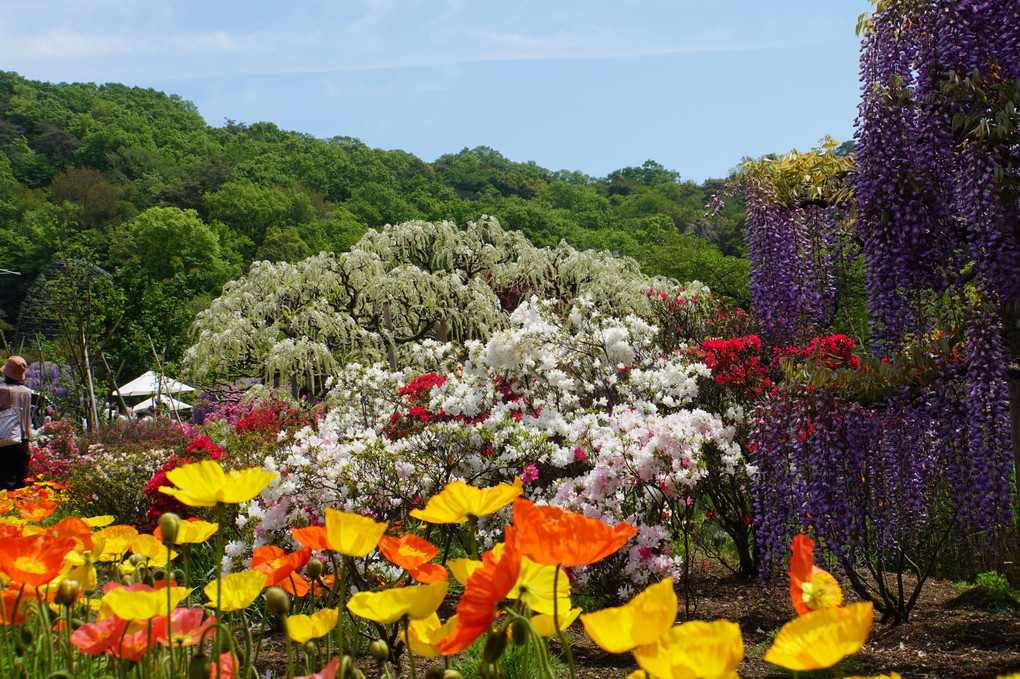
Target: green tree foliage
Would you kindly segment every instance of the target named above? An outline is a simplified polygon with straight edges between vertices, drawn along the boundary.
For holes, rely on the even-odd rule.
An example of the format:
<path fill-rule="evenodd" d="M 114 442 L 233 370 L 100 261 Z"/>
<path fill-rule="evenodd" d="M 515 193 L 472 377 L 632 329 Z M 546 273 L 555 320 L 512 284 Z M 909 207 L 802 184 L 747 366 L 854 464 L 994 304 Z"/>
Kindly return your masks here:
<path fill-rule="evenodd" d="M 142 337 L 143 314 L 155 312 L 132 300 L 158 300 L 165 295 L 185 300 L 174 315 L 199 310 L 220 292 L 221 285 L 258 261 L 297 264 L 309 255 L 348 252 L 369 230 L 410 221 L 469 223 L 490 215 L 539 246 L 605 250 L 636 259 L 646 273 L 677 278 L 697 278 L 741 302 L 746 298 L 742 202 L 732 199 L 719 217 L 704 217 L 712 194 L 723 187 L 723 179 L 696 184 L 652 161 L 598 178 L 575 171 L 550 171 L 532 162 L 513 162 L 488 146 L 461 150 L 428 163 L 405 151 L 373 149 L 352 136 L 323 139 L 281 129 L 268 121 L 248 124 L 229 121 L 222 127 L 209 127 L 191 102 L 149 89 L 89 83 L 53 84 L 27 80 L 12 72 L 0 72 L 0 267 L 21 271 L 25 275 L 0 277 L 0 310 L 12 324 L 35 276 L 58 257 L 77 257 L 112 272 L 133 271 L 149 280 L 153 289 L 142 289 L 119 274 L 112 281 L 128 301 L 121 326 L 127 336 Z M 136 351 L 130 360 L 144 362 L 151 351 Z M 179 348 L 184 336 L 161 344 Z M 109 350 L 129 352 L 113 340 Z"/>

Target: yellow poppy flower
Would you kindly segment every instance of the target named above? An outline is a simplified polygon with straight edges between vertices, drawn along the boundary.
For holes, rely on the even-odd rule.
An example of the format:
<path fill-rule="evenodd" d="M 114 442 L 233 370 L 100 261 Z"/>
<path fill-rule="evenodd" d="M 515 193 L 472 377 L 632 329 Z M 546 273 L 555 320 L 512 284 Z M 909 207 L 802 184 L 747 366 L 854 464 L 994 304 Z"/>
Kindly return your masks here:
<path fill-rule="evenodd" d="M 213 507 L 218 503 L 234 504 L 251 500 L 263 490 L 279 475 L 259 468 L 225 471 L 216 460 L 204 460 L 199 462 L 178 467 L 166 473 L 167 479 L 177 487 L 161 486 L 158 491 L 172 496 L 184 504 L 190 506 Z"/>
<path fill-rule="evenodd" d="M 438 524 L 463 523 L 467 521 L 469 515 L 482 516 L 493 513 L 511 502 L 522 494 L 522 482 L 518 476 L 513 485 L 503 484 L 484 489 L 474 487 L 462 481 L 452 481 L 439 493 L 431 497 L 424 508 L 410 511 L 410 516 L 429 523 Z"/>
<path fill-rule="evenodd" d="M 405 615 L 412 619 L 420 619 L 427 618 L 438 609 L 448 591 L 448 581 L 442 580 L 430 584 L 389 589 L 376 592 L 360 592 L 351 597 L 347 605 L 348 609 L 358 616 L 383 624 L 390 624 L 400 619 Z"/>
<path fill-rule="evenodd" d="M 702 679 L 736 679 L 735 670 L 744 657 L 744 647 L 739 625 L 723 620 L 711 622 L 693 621 L 671 628 L 654 643 L 636 647 L 633 652 L 639 666 L 658 679 L 685 679 L 696 676 Z"/>
<path fill-rule="evenodd" d="M 220 584 L 221 597 L 219 608 L 222 612 L 245 609 L 252 604 L 265 587 L 268 577 L 265 572 L 249 570 L 230 574 L 223 577 Z M 216 607 L 217 599 L 217 581 L 213 580 L 202 589 L 211 602 L 205 606 Z"/>
<path fill-rule="evenodd" d="M 434 611 L 430 616 L 417 620 L 410 620 L 408 624 L 408 632 L 411 651 L 420 656 L 430 658 L 440 657 L 441 652 L 437 645 L 440 640 L 454 633 L 457 623 L 457 615 L 452 616 L 446 623 L 441 623 L 437 615 Z"/>
<path fill-rule="evenodd" d="M 506 598 L 519 599 L 528 604 L 533 611 L 542 614 L 552 615 L 555 607 L 561 614 L 571 608 L 569 577 L 564 573 L 560 573 L 558 580 L 555 579 L 558 567 L 535 563 L 526 557 L 522 557 L 518 580 Z M 558 602 L 554 605 L 554 583 Z"/>
<path fill-rule="evenodd" d="M 380 539 L 388 526 L 388 522 L 378 523 L 367 517 L 352 513 L 342 512 L 326 508 L 326 530 L 327 540 L 331 549 L 347 556 L 356 557 L 364 556 L 376 548 Z"/>
<path fill-rule="evenodd" d="M 161 567 L 166 566 L 167 562 L 167 547 L 159 540 L 151 535 L 139 534 L 132 542 L 129 550 L 136 554 L 140 554 L 146 557 L 150 566 Z M 170 559 L 176 558 L 178 555 L 177 551 L 170 550 Z"/>
<path fill-rule="evenodd" d="M 598 646 L 611 653 L 622 653 L 643 645 L 652 644 L 672 627 L 676 618 L 678 603 L 672 580 L 668 578 L 648 587 L 623 606 L 603 609 L 580 617 L 587 633 Z"/>
<path fill-rule="evenodd" d="M 69 579 L 78 581 L 82 592 L 89 592 L 96 588 L 98 583 L 97 573 L 93 564 L 89 561 L 85 561 L 83 564 L 72 569 L 69 573 L 68 577 Z"/>
<path fill-rule="evenodd" d="M 218 528 L 218 523 L 214 522 L 207 522 L 199 520 L 180 521 L 177 537 L 174 544 L 196 544 L 204 542 L 217 532 Z"/>
<path fill-rule="evenodd" d="M 159 616 L 166 616 L 168 612 L 168 592 L 164 589 L 149 591 L 129 591 L 125 588 L 118 588 L 110 591 L 102 597 L 102 604 L 109 607 L 112 614 L 124 620 L 144 620 Z M 188 588 L 171 587 L 169 597 L 170 610 L 176 607 L 179 602 L 189 595 L 192 590 Z"/>
<path fill-rule="evenodd" d="M 546 615 L 538 615 L 533 617 L 530 622 L 535 631 L 542 637 L 548 637 L 556 634 L 556 628 L 554 624 L 554 617 L 551 613 Z M 568 608 L 560 607 L 558 613 L 559 629 L 564 630 L 570 626 L 579 616 L 583 609 L 579 608 Z"/>
<path fill-rule="evenodd" d="M 111 525 L 115 519 L 115 517 L 111 515 L 103 515 L 99 516 L 84 518 L 84 522 L 89 526 L 93 528 L 102 528 Z"/>
<path fill-rule="evenodd" d="M 113 525 L 95 533 L 94 544 L 101 538 L 105 541 L 102 548 L 95 551 L 95 559 L 101 561 L 113 561 L 118 560 L 130 549 L 132 544 L 139 535 L 137 529 L 131 526 L 123 525 Z"/>
<path fill-rule="evenodd" d="M 784 625 L 764 659 L 769 662 L 793 671 L 803 671 L 821 669 L 830 667 L 849 655 L 858 651 L 866 641 L 873 622 L 873 605 L 870 601 L 844 607 L 823 609 L 810 612 Z"/>
<path fill-rule="evenodd" d="M 327 609 L 317 611 L 311 615 L 294 615 L 287 618 L 287 630 L 291 640 L 302 644 L 314 638 L 319 638 L 326 635 L 335 628 L 339 615 L 339 609 Z"/>
<path fill-rule="evenodd" d="M 483 565 L 482 560 L 475 560 L 467 558 L 459 558 L 445 564 L 458 583 L 465 587 L 468 578 L 472 573 Z"/>

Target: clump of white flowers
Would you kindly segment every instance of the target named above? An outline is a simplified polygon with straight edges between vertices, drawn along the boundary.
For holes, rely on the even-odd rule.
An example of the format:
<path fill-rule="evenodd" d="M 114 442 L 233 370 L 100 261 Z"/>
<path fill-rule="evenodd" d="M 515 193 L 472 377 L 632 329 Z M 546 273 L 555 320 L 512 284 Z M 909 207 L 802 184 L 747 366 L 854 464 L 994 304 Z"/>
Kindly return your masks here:
<path fill-rule="evenodd" d="M 526 496 L 611 522 L 627 520 L 640 530 L 633 544 L 619 555 L 618 569 L 634 588 L 663 577 L 678 577 L 682 556 L 671 550 L 676 509 L 691 504 L 706 473 L 702 451 L 712 445 L 728 473 L 747 473 L 732 428 L 720 416 L 695 407 L 699 380 L 711 374 L 685 350 L 663 354 L 656 340 L 659 329 L 637 315 L 608 316 L 586 295 L 567 303 L 535 297 L 522 301 L 503 328 L 484 341 L 474 339 L 459 346 L 430 340 L 417 345 L 406 367 L 394 372 L 385 364 L 349 364 L 330 379 L 329 411 L 316 428 L 299 431 L 291 442 L 265 461 L 266 468 L 280 472 L 280 479 L 243 510 L 241 523 L 255 523 L 256 546 L 271 540 L 286 540 L 285 527 L 322 520 L 326 506 L 407 521 L 407 513 L 456 478 L 484 487 L 522 477 Z M 501 540 L 504 514 L 479 522 L 483 544 Z M 584 581 L 592 575 L 580 568 L 576 574 Z"/>

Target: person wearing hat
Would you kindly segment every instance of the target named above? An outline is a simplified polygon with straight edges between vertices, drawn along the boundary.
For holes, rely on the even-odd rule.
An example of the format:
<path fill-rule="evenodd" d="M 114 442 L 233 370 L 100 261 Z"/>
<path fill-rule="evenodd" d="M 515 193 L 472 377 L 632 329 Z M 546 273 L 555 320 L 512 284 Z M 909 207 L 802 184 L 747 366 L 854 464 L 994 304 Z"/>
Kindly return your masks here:
<path fill-rule="evenodd" d="M 29 451 L 31 404 L 32 391 L 24 385 L 26 371 L 28 367 L 25 359 L 19 356 L 10 356 L 0 371 L 3 377 L 0 387 L 0 412 L 15 407 L 21 408 L 21 442 L 0 447 L 0 489 L 16 489 L 24 486 L 28 472 L 30 456 Z"/>

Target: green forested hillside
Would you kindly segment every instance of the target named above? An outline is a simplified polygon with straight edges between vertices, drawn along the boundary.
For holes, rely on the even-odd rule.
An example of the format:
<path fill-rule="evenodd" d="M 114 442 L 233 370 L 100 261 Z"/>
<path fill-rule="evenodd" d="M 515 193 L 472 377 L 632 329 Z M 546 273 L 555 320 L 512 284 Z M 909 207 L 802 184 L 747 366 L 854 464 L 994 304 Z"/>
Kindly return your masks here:
<path fill-rule="evenodd" d="M 51 84 L 26 80 L 15 73 L 0 72 L 0 267 L 21 272 L 21 276 L 0 276 L 0 307 L 9 341 L 27 291 L 40 272 L 53 261 L 73 257 L 98 265 L 113 274 L 110 300 L 120 321 L 104 347 L 115 360 L 139 368 L 152 361 L 146 333 L 171 363 L 181 356 L 194 313 L 208 304 L 226 281 L 243 273 L 254 260 L 295 261 L 323 250 L 345 251 L 368 229 L 411 219 L 467 221 L 488 213 L 542 246 L 565 241 L 578 248 L 605 249 L 636 258 L 647 273 L 702 280 L 722 293 L 746 302 L 748 266 L 743 257 L 743 205 L 733 200 L 721 216 L 705 219 L 705 206 L 723 180 L 695 184 L 652 161 L 598 178 L 511 161 L 489 147 L 465 149 L 428 163 L 404 151 L 373 149 L 351 137 L 323 139 L 281 129 L 267 122 L 209 127 L 193 104 L 173 95 L 115 84 Z"/>

